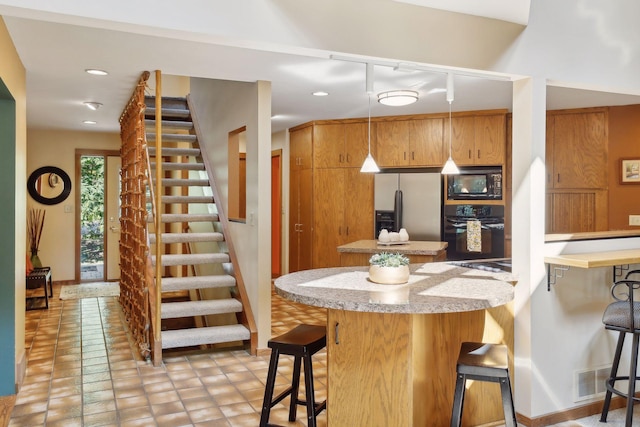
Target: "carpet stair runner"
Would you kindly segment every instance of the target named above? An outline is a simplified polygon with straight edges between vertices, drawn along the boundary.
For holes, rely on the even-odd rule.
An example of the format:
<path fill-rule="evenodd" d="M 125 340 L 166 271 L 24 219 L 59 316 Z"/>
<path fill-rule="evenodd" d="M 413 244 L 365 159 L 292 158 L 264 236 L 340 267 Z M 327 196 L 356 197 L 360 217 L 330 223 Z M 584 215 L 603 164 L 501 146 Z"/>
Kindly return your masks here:
<path fill-rule="evenodd" d="M 162 179 L 163 194 L 162 199 L 166 213 L 161 213 L 161 221 L 164 227 L 161 234 L 161 241 L 165 249 L 205 242 L 224 242 L 226 238 L 222 232 L 171 232 L 178 227 L 170 225 L 177 223 L 187 224 L 199 222 L 217 223 L 219 219 L 216 213 L 176 213 L 175 205 L 183 206 L 181 212 L 191 212 L 194 205 L 215 204 L 213 197 L 202 194 L 181 195 L 187 190 L 202 189 L 210 186 L 210 181 L 201 177 L 206 174 L 187 101 L 183 98 L 166 98 L 162 97 L 162 170 L 166 177 Z M 205 253 L 163 253 L 161 259 L 162 267 L 174 267 L 187 266 L 193 272 L 193 266 L 205 264 L 221 264 L 224 274 L 180 277 L 163 277 L 159 279 L 163 295 L 175 292 L 222 288 L 229 288 L 235 297 L 211 300 L 198 300 L 161 303 L 160 318 L 166 319 L 234 313 L 242 313 L 244 308 L 235 289 L 237 285 L 228 254 L 219 252 Z M 248 346 L 251 334 L 248 328 L 239 323 L 235 324 L 162 331 L 162 349 L 224 343 L 243 342 Z M 155 98 L 147 97 L 145 114 L 146 136 L 149 145 L 155 145 Z M 156 241 L 156 235 L 152 225 L 154 220 L 150 214 L 149 238 L 153 248 Z M 152 170 L 156 167 L 156 147 L 148 147 Z M 195 177 L 193 172 L 200 172 L 200 177 Z M 156 259 L 155 254 L 152 258 L 155 267 Z M 179 229 L 188 229 L 185 225 Z M 217 230 L 221 227 L 211 227 Z"/>

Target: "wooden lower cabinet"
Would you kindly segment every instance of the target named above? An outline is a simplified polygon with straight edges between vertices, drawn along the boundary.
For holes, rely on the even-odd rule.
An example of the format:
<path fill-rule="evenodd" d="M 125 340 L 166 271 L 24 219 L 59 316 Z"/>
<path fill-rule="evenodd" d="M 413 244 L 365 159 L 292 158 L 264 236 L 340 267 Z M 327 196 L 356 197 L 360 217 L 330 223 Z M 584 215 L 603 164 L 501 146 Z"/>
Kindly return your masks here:
<path fill-rule="evenodd" d="M 608 190 L 552 190 L 547 192 L 546 209 L 546 233 L 569 233 L 603 231 L 608 230 Z"/>
<path fill-rule="evenodd" d="M 313 268 L 336 267 L 341 266 L 341 259 L 337 247 L 347 243 L 359 240 L 373 238 L 374 219 L 373 206 L 374 186 L 373 175 L 362 173 L 357 168 L 329 168 L 314 170 L 313 183 L 313 216 L 314 220 L 313 235 Z"/>
<path fill-rule="evenodd" d="M 312 181 L 312 169 L 299 170 L 291 171 L 290 186 L 290 207 L 291 205 L 289 228 L 289 271 L 293 272 L 312 268 L 312 246 L 313 242 L 312 233 L 312 190 L 313 186 Z"/>
<path fill-rule="evenodd" d="M 510 367 L 513 374 L 513 322 L 511 303 L 491 310 L 441 314 L 366 313 L 329 309 L 327 322 L 327 355 L 328 380 L 327 413 L 329 427 L 365 425 L 370 426 L 425 426 L 434 427 L 449 426 L 456 378 L 456 362 L 461 343 L 467 341 L 506 343 L 510 349 Z M 478 425 L 504 420 L 499 387 L 491 383 L 473 382 L 467 390 L 463 414 L 463 425 Z"/>

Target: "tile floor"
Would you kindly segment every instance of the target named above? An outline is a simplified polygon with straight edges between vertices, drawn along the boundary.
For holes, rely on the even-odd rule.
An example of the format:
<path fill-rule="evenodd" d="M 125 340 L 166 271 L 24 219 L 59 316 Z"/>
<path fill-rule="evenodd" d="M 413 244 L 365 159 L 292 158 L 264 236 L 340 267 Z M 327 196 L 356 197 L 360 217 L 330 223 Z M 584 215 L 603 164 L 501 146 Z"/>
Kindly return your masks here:
<path fill-rule="evenodd" d="M 203 354 L 198 352 L 166 354 L 163 366 L 156 368 L 142 360 L 132 351 L 116 297 L 89 298 L 78 300 L 58 300 L 60 286 L 55 286 L 49 310 L 26 311 L 26 346 L 28 354 L 27 374 L 17 398 L 9 426 L 165 426 L 169 427 L 186 426 L 258 426 L 269 357 L 252 357 L 242 349 Z M 326 324 L 326 311 L 300 305 L 275 297 L 273 304 L 274 318 L 272 324 L 273 335 L 279 335 L 298 323 Z M 317 401 L 326 399 L 326 350 L 314 354 L 314 373 Z M 270 421 L 284 425 L 304 426 L 304 407 L 299 407 L 299 422 L 287 423 L 288 412 L 286 400 L 272 409 Z M 289 380 L 293 363 L 290 357 L 282 356 L 276 384 L 283 387 Z M 318 426 L 326 426 L 326 415 L 323 411 L 318 417 Z"/>
<path fill-rule="evenodd" d="M 9 426 L 123 426 L 165 426 L 169 427 L 188 426 L 237 427 L 258 425 L 268 365 L 268 357 L 252 357 L 242 350 L 221 351 L 213 353 L 185 352 L 166 355 L 163 366 L 156 368 L 140 359 L 131 348 L 120 308 L 116 297 L 89 298 L 78 300 L 58 300 L 60 286 L 55 286 L 49 310 L 26 311 L 26 347 L 28 355 L 27 375 L 17 398 Z M 283 333 L 298 323 L 323 324 L 327 321 L 325 310 L 292 303 L 274 295 L 272 330 L 273 336 Z M 326 399 L 326 350 L 314 354 L 314 374 L 317 400 Z M 560 424 L 556 427 L 623 426 L 623 410 L 611 411 L 608 424 L 600 424 L 595 416 Z M 285 426 L 304 426 L 304 408 L 300 407 L 296 423 L 287 423 L 288 412 L 286 399 L 272 410 L 270 421 Z M 292 368 L 291 358 L 282 356 L 277 381 L 282 390 L 289 380 Z M 326 427 L 326 411 L 318 416 L 318 427 Z"/>

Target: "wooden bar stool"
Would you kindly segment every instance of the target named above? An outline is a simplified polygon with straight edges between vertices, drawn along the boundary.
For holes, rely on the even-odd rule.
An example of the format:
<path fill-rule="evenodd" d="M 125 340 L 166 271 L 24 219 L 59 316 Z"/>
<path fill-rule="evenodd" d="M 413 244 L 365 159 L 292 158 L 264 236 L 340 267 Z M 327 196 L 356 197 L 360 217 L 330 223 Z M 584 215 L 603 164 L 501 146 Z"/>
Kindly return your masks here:
<path fill-rule="evenodd" d="M 457 376 L 451 422 L 451 427 L 459 427 L 461 423 L 466 380 L 496 382 L 500 384 L 506 427 L 517 427 L 508 368 L 508 352 L 507 347 L 503 345 L 469 342 L 464 342 L 461 346 L 459 357 L 457 361 Z"/>
<path fill-rule="evenodd" d="M 301 324 L 288 332 L 269 341 L 268 346 L 272 349 L 259 427 L 274 426 L 268 423 L 271 408 L 286 397 L 290 395 L 289 421 L 293 422 L 296 418 L 297 405 L 304 405 L 307 409 L 307 422 L 309 427 L 316 427 L 316 415 L 326 408 L 326 400 L 321 403 L 317 404 L 315 402 L 311 356 L 326 346 L 326 326 L 320 326 Z M 285 390 L 272 400 L 274 389 L 278 363 L 280 354 L 294 356 L 294 366 L 291 386 Z M 304 359 L 304 370 L 306 395 L 305 400 L 299 400 L 298 395 L 301 363 Z"/>

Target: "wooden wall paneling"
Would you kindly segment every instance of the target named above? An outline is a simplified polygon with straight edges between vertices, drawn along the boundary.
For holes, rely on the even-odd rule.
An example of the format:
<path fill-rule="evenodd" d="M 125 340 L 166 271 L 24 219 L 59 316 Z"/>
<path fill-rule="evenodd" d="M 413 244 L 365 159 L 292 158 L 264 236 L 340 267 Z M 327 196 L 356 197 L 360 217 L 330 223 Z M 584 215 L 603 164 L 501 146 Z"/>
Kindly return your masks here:
<path fill-rule="evenodd" d="M 299 172 L 300 189 L 299 200 L 299 220 L 300 224 L 299 233 L 299 244 L 298 249 L 299 253 L 298 270 L 312 269 L 313 241 L 313 175 L 311 169 L 305 169 Z"/>

